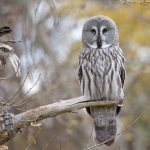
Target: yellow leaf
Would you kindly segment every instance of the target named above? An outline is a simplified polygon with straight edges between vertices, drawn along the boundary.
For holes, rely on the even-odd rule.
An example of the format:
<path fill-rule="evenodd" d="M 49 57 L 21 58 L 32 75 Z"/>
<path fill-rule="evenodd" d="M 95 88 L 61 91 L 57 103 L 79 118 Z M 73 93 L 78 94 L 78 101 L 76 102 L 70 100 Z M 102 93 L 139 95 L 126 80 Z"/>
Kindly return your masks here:
<path fill-rule="evenodd" d="M 8 150 L 8 146 L 4 145 L 0 145 L 0 150 Z"/>
<path fill-rule="evenodd" d="M 36 144 L 36 139 L 32 136 L 31 135 L 30 140 L 31 144 L 35 144 L 34 145 Z"/>

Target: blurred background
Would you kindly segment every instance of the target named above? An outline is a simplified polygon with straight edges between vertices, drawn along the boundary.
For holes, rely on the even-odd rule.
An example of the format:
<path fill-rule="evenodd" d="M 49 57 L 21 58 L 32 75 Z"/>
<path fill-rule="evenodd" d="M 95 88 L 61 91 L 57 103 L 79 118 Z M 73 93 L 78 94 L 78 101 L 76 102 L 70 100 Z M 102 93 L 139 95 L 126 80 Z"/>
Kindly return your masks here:
<path fill-rule="evenodd" d="M 0 100 L 7 103 L 7 111 L 17 114 L 29 109 L 64 99 L 76 97 L 81 95 L 78 79 L 78 58 L 81 46 L 81 37 L 82 27 L 87 18 L 96 15 L 105 15 L 111 17 L 116 23 L 119 29 L 120 41 L 120 46 L 123 50 L 126 58 L 127 77 L 125 85 L 125 102 L 121 112 L 118 118 L 118 133 L 127 128 L 129 129 L 117 136 L 116 141 L 111 147 L 101 146 L 90 149 L 93 150 L 150 150 L 150 121 L 149 117 L 150 113 L 150 61 L 150 7 L 149 3 L 142 4 L 143 0 L 131 1 L 125 5 L 122 0 L 49 0 L 0 0 L 0 27 L 5 25 L 10 26 L 13 31 L 10 35 L 3 36 L 0 40 L 13 40 L 18 41 L 14 44 L 10 44 L 15 50 L 21 61 L 21 70 L 22 74 L 21 78 L 17 78 L 11 68 L 11 65 L 5 68 L 5 73 L 0 72 L 0 77 L 6 77 L 8 80 L 0 80 Z M 40 127 L 29 127 L 23 130 L 12 140 L 8 144 L 10 150 L 83 150 L 96 144 L 94 141 L 94 134 L 92 120 L 88 115 L 84 109 L 79 111 L 65 114 L 53 118 L 45 119 Z"/>

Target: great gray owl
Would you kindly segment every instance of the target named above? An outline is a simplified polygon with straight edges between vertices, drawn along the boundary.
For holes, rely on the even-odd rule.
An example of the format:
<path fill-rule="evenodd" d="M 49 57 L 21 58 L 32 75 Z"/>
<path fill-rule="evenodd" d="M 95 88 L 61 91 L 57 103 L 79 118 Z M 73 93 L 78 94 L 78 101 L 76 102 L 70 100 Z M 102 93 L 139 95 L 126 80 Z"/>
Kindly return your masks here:
<path fill-rule="evenodd" d="M 83 95 L 87 97 L 90 100 L 97 100 L 102 101 L 107 100 L 116 101 L 118 105 L 109 107 L 94 107 L 86 108 L 88 113 L 90 114 L 94 121 L 95 132 L 98 143 L 105 143 L 106 145 L 110 145 L 114 142 L 117 128 L 116 125 L 116 115 L 120 112 L 121 106 L 123 102 L 124 97 L 123 88 L 125 77 L 124 57 L 121 48 L 119 47 L 118 32 L 116 25 L 113 20 L 105 16 L 95 16 L 86 21 L 83 28 L 82 35 L 82 44 L 83 44 L 79 59 L 79 70 L 78 74 Z"/>

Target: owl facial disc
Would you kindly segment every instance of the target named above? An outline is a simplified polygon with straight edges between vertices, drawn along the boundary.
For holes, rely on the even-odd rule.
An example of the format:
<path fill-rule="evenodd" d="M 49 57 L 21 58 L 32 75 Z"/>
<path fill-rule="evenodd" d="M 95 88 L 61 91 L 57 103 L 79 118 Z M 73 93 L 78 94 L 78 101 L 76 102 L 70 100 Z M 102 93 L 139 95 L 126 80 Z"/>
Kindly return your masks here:
<path fill-rule="evenodd" d="M 106 17 L 100 16 L 102 17 L 94 17 L 91 19 L 87 20 L 87 21 L 84 25 L 82 33 L 82 37 L 83 45 L 92 48 L 96 49 L 107 48 L 111 46 L 112 44 L 115 45 L 119 45 L 118 42 L 118 31 L 116 26 L 114 22 L 110 19 Z"/>

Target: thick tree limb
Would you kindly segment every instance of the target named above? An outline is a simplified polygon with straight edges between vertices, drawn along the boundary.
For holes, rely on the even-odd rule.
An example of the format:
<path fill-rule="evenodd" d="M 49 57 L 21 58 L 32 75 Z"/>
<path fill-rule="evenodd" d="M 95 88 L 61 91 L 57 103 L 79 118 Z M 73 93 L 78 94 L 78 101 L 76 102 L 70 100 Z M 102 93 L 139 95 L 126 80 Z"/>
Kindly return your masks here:
<path fill-rule="evenodd" d="M 87 101 L 89 100 L 85 97 L 83 96 L 75 98 L 66 100 L 61 100 L 58 102 L 50 104 L 33 109 L 27 111 L 16 115 L 14 115 L 13 119 L 12 117 L 11 130 L 4 130 L 4 132 L 8 132 L 8 134 L 6 134 L 6 138 L 8 138 L 8 139 L 7 142 L 10 138 L 7 137 L 9 136 L 9 132 L 14 133 L 14 131 L 19 131 L 20 129 L 30 125 L 33 122 L 37 122 L 50 117 L 54 117 L 61 114 L 68 112 L 72 112 L 79 109 L 91 106 L 96 106 L 103 107 L 105 106 L 110 107 L 117 104 L 113 101 Z M 1 141 L 1 134 L 0 136 L 0 144 L 2 144 L 6 142 L 6 140 L 4 140 L 4 134 L 3 136 L 3 140 L 4 142 Z M 2 134 L 3 132 L 3 130 L 0 131 Z M 11 133 L 11 137 L 13 137 L 12 135 Z M 6 124 L 4 123 L 3 123 L 4 125 Z M 12 114 L 11 116 L 13 116 Z M 13 129 L 12 127 L 13 125 Z"/>

